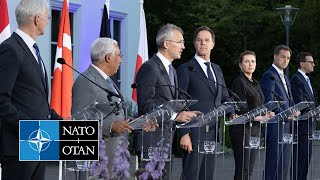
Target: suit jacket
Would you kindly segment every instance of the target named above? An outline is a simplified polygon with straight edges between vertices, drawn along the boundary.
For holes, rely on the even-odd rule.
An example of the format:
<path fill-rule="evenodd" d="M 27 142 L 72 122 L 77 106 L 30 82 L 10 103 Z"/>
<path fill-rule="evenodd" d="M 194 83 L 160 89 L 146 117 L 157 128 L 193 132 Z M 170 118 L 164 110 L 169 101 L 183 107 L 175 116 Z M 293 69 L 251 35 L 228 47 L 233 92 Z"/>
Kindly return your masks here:
<path fill-rule="evenodd" d="M 114 110 L 115 106 L 111 105 L 108 99 L 108 93 L 107 93 L 99 87 L 94 84 L 88 80 L 81 76 L 79 76 L 74 83 L 72 89 L 72 113 L 73 115 L 78 113 L 85 108 L 93 104 L 97 104 L 96 106 L 98 110 L 102 112 L 104 118 L 102 122 L 102 132 L 106 142 L 107 152 L 108 157 L 112 160 L 115 152 L 117 143 L 121 136 L 111 133 L 111 126 L 113 121 L 118 120 L 124 120 L 126 115 L 124 111 L 121 107 L 118 113 L 110 113 Z M 112 87 L 108 84 L 104 78 L 94 67 L 90 65 L 87 70 L 83 72 L 84 76 L 100 85 L 102 87 L 106 89 L 112 90 Z M 114 86 L 121 97 L 122 102 L 123 101 L 123 97 L 118 87 L 117 87 L 114 82 Z M 113 97 L 112 98 L 113 101 L 119 101 L 119 98 Z M 79 117 L 81 118 L 81 114 Z"/>
<path fill-rule="evenodd" d="M 37 61 L 28 47 L 21 37 L 17 34 L 13 32 L 12 36 L 5 41 L 0 46 L 0 83 L 1 81 L 0 91 L 0 155 L 11 156 L 18 156 L 19 120 L 29 120 L 52 119 L 61 119 L 61 117 L 57 115 L 55 111 L 49 108 L 48 97 L 48 89 L 41 77 L 42 73 Z"/>
<path fill-rule="evenodd" d="M 293 99 L 296 104 L 302 101 L 312 101 L 316 103 L 312 105 L 308 108 L 301 112 L 303 113 L 308 111 L 316 107 L 317 107 L 317 102 L 315 94 L 313 95 L 311 91 L 307 82 L 304 77 L 301 73 L 297 71 L 291 78 L 290 80 L 291 84 L 291 88 L 293 97 Z M 308 134 L 308 128 L 310 133 L 311 131 L 312 133 L 312 128 L 315 128 L 316 126 L 316 121 L 314 121 L 314 123 L 312 123 L 312 119 L 310 119 L 306 121 L 299 121 L 299 126 L 298 132 L 302 134 Z M 308 121 L 309 123 L 309 128 L 308 127 Z M 314 89 L 313 92 L 315 93 Z"/>
<path fill-rule="evenodd" d="M 168 86 L 161 86 L 164 85 L 171 85 L 169 77 L 167 72 L 163 64 L 160 59 L 157 55 L 153 55 L 153 57 L 142 65 L 137 74 L 136 79 L 137 87 L 138 109 L 138 115 L 142 115 L 149 112 L 156 107 L 170 100 L 178 98 L 178 92 L 177 92 Z M 176 87 L 178 87 L 178 84 L 176 72 L 174 69 Z"/>
<path fill-rule="evenodd" d="M 278 113 L 284 110 L 289 108 L 289 107 L 294 105 L 294 103 L 291 90 L 291 85 L 287 75 L 284 75 L 288 90 L 288 93 L 287 93 L 279 75 L 275 68 L 272 66 L 264 73 L 260 83 L 265 97 L 265 102 L 273 101 L 277 100 L 278 101 L 285 101 L 285 104 L 281 107 L 283 108 L 275 110 L 275 113 Z M 274 94 L 276 94 L 283 98 L 281 99 Z M 273 76 L 274 80 L 271 79 Z"/>
<path fill-rule="evenodd" d="M 114 111 L 115 106 L 111 105 L 108 99 L 108 93 L 88 80 L 81 76 L 78 76 L 72 88 L 72 114 L 76 114 L 85 108 L 95 103 L 100 103 L 97 105 L 97 109 L 102 112 L 105 116 L 109 114 L 113 109 Z M 107 89 L 112 90 L 112 87 L 108 84 L 104 78 L 94 67 L 90 65 L 87 70 L 82 73 L 89 79 L 95 82 L 103 88 Z M 111 113 L 109 117 L 104 118 L 102 128 L 104 136 L 110 136 L 111 125 L 113 120 L 125 120 L 125 115 L 124 111 L 121 107 L 119 113 Z M 114 83 L 114 86 L 121 97 L 123 102 L 123 97 L 118 87 Z M 119 101 L 119 99 L 115 97 L 111 97 L 113 101 Z"/>
<path fill-rule="evenodd" d="M 203 112 L 205 114 L 209 112 L 219 105 L 224 102 L 231 101 L 228 93 L 227 89 L 220 86 L 222 85 L 226 88 L 225 82 L 221 68 L 217 64 L 211 63 L 213 70 L 215 74 L 217 83 L 221 84 L 221 85 L 216 84 L 216 90 L 210 87 L 208 78 L 203 71 L 201 67 L 195 58 L 193 58 L 181 66 L 177 70 L 179 87 L 187 92 L 191 95 L 193 99 L 198 100 L 197 103 L 189 107 L 190 110 L 195 110 Z M 197 133 L 190 128 L 180 129 L 180 135 L 182 136 L 190 132 L 192 136 L 199 133 Z M 195 72 L 188 70 L 189 66 L 193 67 Z M 210 127 L 213 128 L 213 126 Z"/>
<path fill-rule="evenodd" d="M 144 63 L 140 68 L 136 76 L 137 89 L 138 109 L 138 114 L 141 115 L 145 114 L 149 112 L 158 106 L 170 100 L 177 99 L 179 93 L 174 89 L 165 85 L 171 85 L 169 77 L 167 72 L 163 64 L 160 59 L 157 55 L 153 55 L 153 57 Z M 144 150 L 142 151 L 147 151 L 147 147 L 148 147 L 160 140 L 161 134 L 160 130 L 158 129 L 154 132 L 148 133 L 144 132 L 143 138 Z M 139 151 L 141 151 L 142 141 L 142 131 L 134 131 L 134 148 Z M 176 71 L 174 69 L 174 79 L 176 87 L 178 86 Z"/>

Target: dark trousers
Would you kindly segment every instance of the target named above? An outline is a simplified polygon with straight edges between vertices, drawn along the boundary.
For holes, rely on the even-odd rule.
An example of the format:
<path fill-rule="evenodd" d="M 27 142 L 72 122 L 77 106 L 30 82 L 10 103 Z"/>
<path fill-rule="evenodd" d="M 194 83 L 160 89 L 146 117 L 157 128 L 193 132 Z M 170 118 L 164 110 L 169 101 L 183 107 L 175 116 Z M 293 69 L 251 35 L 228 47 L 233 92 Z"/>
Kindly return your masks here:
<path fill-rule="evenodd" d="M 35 162 L 25 161 L 27 162 L 22 161 L 20 162 L 17 157 L 10 157 L 6 156 L 1 158 L 2 175 L 2 179 L 0 180 L 44 180 L 45 176 L 45 163 L 43 162 Z"/>
<path fill-rule="evenodd" d="M 282 132 L 286 132 L 286 133 L 290 132 L 290 127 L 291 127 L 289 123 L 286 123 L 286 124 L 283 130 L 281 126 L 280 129 L 278 125 L 282 123 L 277 123 L 271 124 L 269 123 L 267 128 L 266 147 L 266 152 L 265 173 L 265 180 L 288 180 L 290 176 L 288 176 L 290 167 L 291 159 L 292 148 L 292 144 L 279 144 L 279 139 L 282 140 Z"/>
<path fill-rule="evenodd" d="M 293 154 L 293 167 L 292 180 L 307 180 L 308 169 L 309 167 L 312 151 L 312 141 L 309 141 L 308 136 L 308 134 L 299 134 L 298 137 L 298 144 L 296 145 L 294 145 Z"/>
<path fill-rule="evenodd" d="M 201 154 L 197 152 L 196 147 L 193 147 L 194 152 L 193 150 L 189 155 L 185 150 L 183 158 L 183 169 L 181 177 L 181 180 L 213 180 L 215 175 L 215 154 Z"/>
<path fill-rule="evenodd" d="M 234 180 L 250 180 L 250 176 L 251 176 L 253 171 L 256 158 L 258 150 L 256 149 L 245 149 L 244 146 L 249 146 L 249 142 L 250 136 L 258 137 L 261 136 L 260 132 L 260 128 L 258 124 L 250 128 L 250 126 L 246 125 L 245 126 L 245 130 L 243 125 L 236 125 L 230 126 L 230 139 L 232 144 L 233 154 L 234 152 L 235 167 Z"/>

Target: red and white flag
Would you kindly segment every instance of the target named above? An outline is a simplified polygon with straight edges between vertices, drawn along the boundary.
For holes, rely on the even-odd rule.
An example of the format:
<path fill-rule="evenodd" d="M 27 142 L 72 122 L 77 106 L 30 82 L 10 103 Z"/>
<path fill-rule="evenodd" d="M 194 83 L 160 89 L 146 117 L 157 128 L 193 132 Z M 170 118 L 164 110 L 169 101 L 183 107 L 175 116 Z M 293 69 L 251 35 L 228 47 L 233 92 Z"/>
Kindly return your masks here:
<path fill-rule="evenodd" d="M 144 62 L 145 62 L 149 59 L 148 52 L 147 36 L 146 25 L 145 15 L 143 7 L 143 3 L 141 3 L 140 14 L 140 29 L 139 44 L 137 57 L 136 62 L 135 75 L 134 82 L 136 82 L 136 75 L 138 71 Z M 137 101 L 137 95 L 136 88 L 134 88 L 132 92 L 132 98 L 136 103 Z"/>
<path fill-rule="evenodd" d="M 71 115 L 72 95 L 73 76 L 73 72 L 71 68 L 66 65 L 62 65 L 57 62 L 57 58 L 63 58 L 68 65 L 72 66 L 72 51 L 71 42 L 70 23 L 68 7 L 69 3 L 65 0 L 63 0 L 63 4 L 58 37 L 58 42 L 56 52 L 53 75 L 52 86 L 51 102 L 50 107 L 56 111 L 61 117 L 66 118 Z"/>
<path fill-rule="evenodd" d="M 0 44 L 9 37 L 10 37 L 11 34 L 10 30 L 10 26 L 8 12 L 7 4 L 6 0 L 0 0 Z"/>

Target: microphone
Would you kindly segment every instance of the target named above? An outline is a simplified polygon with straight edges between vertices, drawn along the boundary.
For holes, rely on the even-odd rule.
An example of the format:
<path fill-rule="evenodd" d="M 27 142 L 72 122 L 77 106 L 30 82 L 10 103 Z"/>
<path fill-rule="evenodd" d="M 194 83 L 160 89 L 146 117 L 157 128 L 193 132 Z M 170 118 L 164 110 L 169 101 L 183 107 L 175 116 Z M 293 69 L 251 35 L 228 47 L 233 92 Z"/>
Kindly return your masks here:
<path fill-rule="evenodd" d="M 122 99 L 120 95 L 109 90 L 100 86 L 100 85 L 95 82 L 91 80 L 75 69 L 66 63 L 66 61 L 62 58 L 58 58 L 57 61 L 59 63 L 63 65 L 63 64 L 66 65 L 73 70 L 86 79 L 101 89 L 108 93 L 108 99 L 111 103 L 112 100 L 111 99 L 112 96 Z"/>
<path fill-rule="evenodd" d="M 291 89 L 291 86 L 285 83 L 283 83 L 283 82 L 276 79 L 275 78 L 274 76 L 270 76 L 270 78 L 272 81 L 276 81 L 282 84 L 287 86 L 287 87 Z M 302 92 L 303 98 L 307 101 L 312 101 L 306 94 Z M 272 93 L 274 93 L 273 91 Z"/>
<path fill-rule="evenodd" d="M 223 85 L 206 77 L 207 79 L 212 81 L 216 84 L 227 90 L 231 95 L 232 96 L 236 98 L 237 98 L 238 101 L 242 101 L 239 96 L 230 89 Z M 192 72 L 194 72 L 200 76 L 204 76 L 198 72 L 193 68 L 195 67 L 189 66 L 188 65 L 188 70 Z"/>
<path fill-rule="evenodd" d="M 282 101 L 284 101 L 283 97 L 279 95 L 279 94 L 275 92 L 271 89 L 261 85 L 260 83 L 261 88 L 262 87 L 263 87 L 271 92 L 276 98 L 276 100 L 280 100 L 279 99 Z"/>
<path fill-rule="evenodd" d="M 169 85 L 151 85 L 145 84 L 141 85 L 141 84 L 139 85 L 144 86 L 159 87 L 165 86 L 170 87 L 172 87 L 176 90 L 183 94 L 188 98 L 186 99 L 191 99 L 192 101 L 192 96 L 188 93 L 185 91 L 181 89 L 176 87 L 177 86 Z M 133 83 L 131 86 L 132 89 L 137 88 L 138 84 L 137 83 Z"/>
<path fill-rule="evenodd" d="M 288 88 L 291 88 L 290 85 L 287 84 L 282 82 L 283 81 L 280 81 L 276 79 L 275 78 L 274 76 L 270 76 L 270 78 L 272 81 L 276 81 L 286 86 L 288 86 Z"/>
<path fill-rule="evenodd" d="M 309 95 L 306 95 L 303 91 L 302 93 L 304 100 L 309 101 L 314 101 L 307 96 Z M 278 80 L 276 80 L 274 76 L 272 76 L 269 78 L 273 81 L 276 81 L 282 83 L 283 84 L 283 82 Z M 291 86 L 286 84 L 283 85 L 286 85 L 291 89 Z"/>

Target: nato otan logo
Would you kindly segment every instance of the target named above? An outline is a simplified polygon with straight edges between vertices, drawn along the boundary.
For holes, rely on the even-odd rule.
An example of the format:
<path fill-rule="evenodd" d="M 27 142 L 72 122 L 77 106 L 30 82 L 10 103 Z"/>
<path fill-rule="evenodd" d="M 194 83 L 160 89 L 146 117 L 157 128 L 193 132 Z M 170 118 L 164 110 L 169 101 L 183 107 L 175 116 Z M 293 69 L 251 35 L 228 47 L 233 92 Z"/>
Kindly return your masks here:
<path fill-rule="evenodd" d="M 69 160 L 98 160 L 98 132 L 99 134 L 98 125 L 99 121 L 64 121 L 42 120 L 21 120 L 19 123 L 19 161 L 46 161 Z"/>

